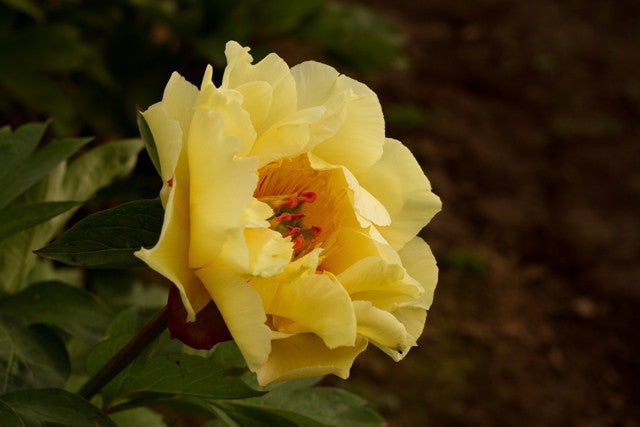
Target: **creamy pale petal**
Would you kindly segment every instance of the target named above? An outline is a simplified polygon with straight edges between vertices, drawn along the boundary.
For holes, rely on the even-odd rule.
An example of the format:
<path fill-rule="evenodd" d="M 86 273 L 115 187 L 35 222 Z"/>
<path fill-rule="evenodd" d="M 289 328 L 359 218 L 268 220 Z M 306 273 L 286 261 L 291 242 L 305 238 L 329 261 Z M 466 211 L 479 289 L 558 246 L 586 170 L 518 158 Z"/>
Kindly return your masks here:
<path fill-rule="evenodd" d="M 259 167 L 278 159 L 297 155 L 303 153 L 309 143 L 310 137 L 310 125 L 318 121 L 322 116 L 324 112 L 323 106 L 299 111 L 272 126 L 259 136 L 252 148 L 250 155 L 260 158 Z"/>
<path fill-rule="evenodd" d="M 174 176 L 176 167 L 183 145 L 183 132 L 178 121 L 170 119 L 162 103 L 157 103 L 153 105 L 142 114 L 150 129 L 157 149 L 163 186 L 161 193 L 163 204 L 166 206 L 169 189 L 169 182 Z"/>
<path fill-rule="evenodd" d="M 206 109 L 197 109 L 191 124 L 188 143 L 189 172 L 192 178 L 190 184 L 191 237 L 189 255 L 190 266 L 196 268 L 212 261 L 217 256 L 226 240 L 226 233 L 235 227 L 240 217 L 252 198 L 257 181 L 256 168 L 257 158 L 240 158 L 235 155 L 241 147 L 237 138 L 223 135 L 224 122 L 221 115 Z"/>
<path fill-rule="evenodd" d="M 242 107 L 243 97 L 240 93 L 234 90 L 224 89 L 218 89 L 212 84 L 204 85 L 197 103 L 197 107 L 211 110 L 221 114 L 224 120 L 224 134 L 228 136 L 236 136 L 240 141 L 242 146 L 237 155 L 242 156 L 246 156 L 250 151 L 256 138 L 256 133 L 251 122 L 249 115 Z"/>
<path fill-rule="evenodd" d="M 369 301 L 354 301 L 353 304 L 357 320 L 357 331 L 359 335 L 368 339 L 371 343 L 384 350 L 391 350 L 400 354 L 404 353 L 411 344 L 406 330 L 403 324 L 390 313 L 373 306 Z"/>
<path fill-rule="evenodd" d="M 398 254 L 386 244 L 375 239 L 365 232 L 358 229 L 342 227 L 335 232 L 336 236 L 335 243 L 326 251 L 325 256 L 322 262 L 322 268 L 335 274 L 339 274 L 361 259 L 372 256 L 381 258 L 386 262 L 390 264 L 401 264 Z"/>
<path fill-rule="evenodd" d="M 415 299 L 423 293 L 420 285 L 409 277 L 406 277 L 405 270 L 401 265 L 393 264 L 389 264 L 378 257 L 367 257 L 355 263 L 338 275 L 338 279 L 348 293 L 352 296 L 359 293 L 372 291 L 394 293 L 407 296 Z"/>
<path fill-rule="evenodd" d="M 191 119 L 193 114 L 193 108 L 199 93 L 197 87 L 190 83 L 176 72 L 173 72 L 163 94 L 162 104 L 168 115 L 172 119 L 178 121 L 185 137 L 189 128 Z"/>
<path fill-rule="evenodd" d="M 335 349 L 328 349 L 320 338 L 313 334 L 299 334 L 288 338 L 280 339 L 272 341 L 272 348 L 267 361 L 257 372 L 258 382 L 262 385 L 298 378 L 333 374 L 345 379 L 349 376 L 349 372 L 354 360 L 368 345 L 365 339 L 357 339 L 354 347 L 339 347 Z"/>
<path fill-rule="evenodd" d="M 422 298 L 417 303 L 423 308 L 427 309 L 431 306 L 438 278 L 438 269 L 435 258 L 427 243 L 419 237 L 415 237 L 408 242 L 404 246 L 399 252 L 404 267 L 409 275 L 420 283 L 425 291 Z"/>
<path fill-rule="evenodd" d="M 258 370 L 266 361 L 271 348 L 271 331 L 265 324 L 266 318 L 259 295 L 249 284 L 238 277 L 230 271 L 204 267 L 196 273 L 205 286 L 219 310 L 229 330 L 240 350 L 249 368 L 253 371 Z"/>
<path fill-rule="evenodd" d="M 188 207 L 181 186 L 177 186 L 170 192 L 166 208 L 164 222 L 158 242 L 152 249 L 141 249 L 134 254 L 152 268 L 174 283 L 179 290 L 188 315 L 187 320 L 195 322 L 195 314 L 199 311 L 210 301 L 210 297 L 200 281 L 193 273 L 188 264 L 189 233 L 184 231 L 189 229 Z"/>
<path fill-rule="evenodd" d="M 246 83 L 256 81 L 263 81 L 269 83 L 272 88 L 272 96 L 270 109 L 264 120 L 260 123 L 254 123 L 257 132 L 261 133 L 273 124 L 294 113 L 297 109 L 297 100 L 295 82 L 286 63 L 278 56 L 274 54 L 269 54 L 257 64 L 252 65 L 253 59 L 249 53 L 249 49 L 241 47 L 238 43 L 231 41 L 227 43 L 225 53 L 228 63 L 224 73 L 221 87 L 225 88 L 234 89 Z M 253 94 L 246 92 L 245 96 L 257 96 L 261 93 Z M 254 104 L 259 100 L 248 100 L 247 102 Z"/>
<path fill-rule="evenodd" d="M 255 198 L 251 198 L 247 206 L 243 212 L 238 222 L 238 225 L 242 225 L 253 228 L 263 227 L 269 227 L 269 223 L 266 219 L 270 218 L 274 214 L 272 208 L 267 204 L 260 201 Z"/>
<path fill-rule="evenodd" d="M 291 67 L 291 74 L 295 80 L 298 100 L 298 107 L 302 109 L 322 105 L 335 94 L 336 81 L 340 73 L 332 67 L 328 65 L 313 61 L 307 61 Z"/>
<path fill-rule="evenodd" d="M 244 234 L 249 252 L 249 275 L 260 277 L 270 277 L 279 274 L 289 263 L 292 257 L 293 251 L 293 245 L 289 238 L 283 238 L 280 233 L 270 229 L 260 228 L 245 229 Z"/>
<path fill-rule="evenodd" d="M 345 76 L 339 76 L 336 82 L 335 91 L 347 91 L 348 95 L 346 102 L 346 114 L 345 121 L 336 134 L 315 146 L 313 153 L 332 164 L 343 165 L 357 175 L 366 171 L 382 156 L 382 147 L 384 143 L 384 120 L 381 107 L 376 95 L 365 85 Z"/>
<path fill-rule="evenodd" d="M 326 274 L 307 274 L 296 280 L 280 284 L 278 291 L 267 312 L 294 322 L 292 328 L 314 332 L 323 339 L 328 348 L 333 348 L 340 346 L 353 346 L 356 336 L 356 321 L 351 301 L 348 294 L 335 279 Z M 282 332 L 289 333 L 294 331 L 280 329 Z"/>
<path fill-rule="evenodd" d="M 361 185 L 382 202 L 391 216 L 392 224 L 388 227 L 379 227 L 380 232 L 385 238 L 396 250 L 400 248 L 420 231 L 441 208 L 441 203 L 439 198 L 431 192 L 431 185 L 414 157 L 409 150 L 398 141 L 388 138 L 385 143 L 382 157 L 369 171 L 357 177 Z"/>
<path fill-rule="evenodd" d="M 271 85 L 264 81 L 251 81 L 236 87 L 235 90 L 236 90 L 243 95 L 243 100 L 242 107 L 250 116 L 254 128 L 262 124 L 266 119 L 271 107 L 273 96 L 273 89 Z"/>

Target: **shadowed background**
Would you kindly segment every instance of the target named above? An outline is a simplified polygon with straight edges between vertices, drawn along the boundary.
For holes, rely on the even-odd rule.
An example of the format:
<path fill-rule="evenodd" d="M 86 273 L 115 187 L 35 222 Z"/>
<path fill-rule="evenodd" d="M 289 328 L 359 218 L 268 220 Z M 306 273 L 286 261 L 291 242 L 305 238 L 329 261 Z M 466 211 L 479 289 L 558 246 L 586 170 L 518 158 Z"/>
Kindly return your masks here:
<path fill-rule="evenodd" d="M 136 134 L 134 108 L 156 102 L 171 71 L 177 70 L 197 84 L 208 61 L 222 71 L 224 42 L 230 38 L 251 46 L 256 60 L 274 50 L 292 65 L 308 58 L 327 62 L 370 85 L 379 95 L 387 121 L 387 134 L 404 142 L 416 155 L 445 206 L 422 234 L 433 248 L 441 269 L 440 281 L 421 343 L 398 365 L 372 347 L 356 363 L 350 380 L 324 380 L 365 396 L 395 426 L 426 422 L 430 425 L 639 425 L 640 410 L 636 404 L 640 381 L 637 330 L 640 318 L 640 167 L 640 5 L 632 1 L 548 1 L 484 0 L 475 2 L 382 0 L 329 3 L 321 1 L 121 1 L 96 4 L 77 2 L 0 1 L 0 126 L 54 117 L 53 134 L 96 135 L 100 141 Z M 116 187 L 102 193 L 83 213 L 137 198 L 154 196 L 159 188 L 150 163 L 143 157 L 126 191 Z M 100 291 L 100 283 L 89 274 L 87 285 Z"/>

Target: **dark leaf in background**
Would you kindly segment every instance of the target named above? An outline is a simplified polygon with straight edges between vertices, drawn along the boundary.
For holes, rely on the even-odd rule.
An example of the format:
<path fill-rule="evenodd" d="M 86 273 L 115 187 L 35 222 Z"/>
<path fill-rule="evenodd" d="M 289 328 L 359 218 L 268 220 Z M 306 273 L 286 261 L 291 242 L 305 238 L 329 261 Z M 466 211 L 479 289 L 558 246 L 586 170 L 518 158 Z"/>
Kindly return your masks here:
<path fill-rule="evenodd" d="M 41 389 L 37 390 L 22 390 L 0 396 L 0 425 L 9 427 L 14 426 L 44 426 L 53 424 L 70 426 L 107 427 L 115 427 L 115 425 L 104 413 L 87 401 L 79 396 L 60 389 Z"/>
<path fill-rule="evenodd" d="M 35 284 L 16 294 L 0 299 L 0 312 L 22 319 L 25 324 L 43 323 L 54 326 L 92 345 L 96 344 L 104 335 L 108 325 L 113 317 L 113 311 L 84 290 L 74 288 L 59 282 L 44 282 Z"/>
<path fill-rule="evenodd" d="M 99 268 L 124 268 L 144 265 L 132 254 L 142 247 L 153 247 L 158 239 L 162 225 L 164 213 L 161 203 L 158 199 L 131 202 L 92 215 L 79 222 L 52 243 L 36 252 L 40 256 L 76 266 Z"/>
<path fill-rule="evenodd" d="M 44 327 L 27 328 L 17 319 L 0 315 L 0 394 L 23 389 L 34 388 L 63 387 L 68 376 L 70 368 L 66 349 L 56 334 Z"/>
<path fill-rule="evenodd" d="M 146 121 L 139 110 L 137 113 L 137 123 L 138 127 L 141 137 L 145 144 L 147 152 L 157 172 L 161 177 L 161 171 L 159 159 L 156 145 L 153 136 L 149 127 Z"/>
<path fill-rule="evenodd" d="M 10 207 L 4 210 L 0 211 L 0 241 L 15 233 L 25 230 L 48 220 L 82 204 L 84 202 L 72 201 L 63 201 L 59 202 L 46 202 L 34 203 Z"/>

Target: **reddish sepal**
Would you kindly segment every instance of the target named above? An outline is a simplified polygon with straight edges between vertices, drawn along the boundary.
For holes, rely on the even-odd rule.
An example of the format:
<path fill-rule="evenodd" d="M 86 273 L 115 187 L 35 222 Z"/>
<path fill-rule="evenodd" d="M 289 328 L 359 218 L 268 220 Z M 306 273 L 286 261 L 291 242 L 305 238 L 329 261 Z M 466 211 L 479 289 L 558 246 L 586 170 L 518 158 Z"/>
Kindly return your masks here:
<path fill-rule="evenodd" d="M 197 313 L 195 322 L 187 322 L 186 318 L 187 314 L 179 294 L 179 291 L 175 285 L 170 286 L 167 307 L 168 309 L 167 326 L 171 334 L 171 338 L 175 338 L 179 340 L 190 347 L 197 349 L 209 349 L 219 342 L 227 341 L 233 339 L 219 311 L 213 301 L 209 302 L 201 311 Z"/>

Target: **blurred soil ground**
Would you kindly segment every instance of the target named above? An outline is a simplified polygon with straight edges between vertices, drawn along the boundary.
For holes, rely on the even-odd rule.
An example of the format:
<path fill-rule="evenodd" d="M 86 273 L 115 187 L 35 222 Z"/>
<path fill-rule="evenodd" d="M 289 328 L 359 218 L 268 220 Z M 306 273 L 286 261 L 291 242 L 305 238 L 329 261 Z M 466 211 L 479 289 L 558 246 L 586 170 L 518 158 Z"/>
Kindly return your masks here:
<path fill-rule="evenodd" d="M 416 154 L 445 207 L 422 233 L 432 247 L 441 268 L 440 281 L 420 347 L 396 364 L 372 347 L 356 363 L 350 381 L 330 380 L 334 384 L 354 389 L 372 401 L 393 426 L 517 425 L 522 426 L 640 426 L 640 217 L 640 1 L 520 1 L 512 0 L 444 1 L 373 0 L 358 2 L 380 11 L 408 33 L 409 68 L 379 76 L 367 83 L 379 94 L 388 118 L 387 135 L 403 140 Z"/>

